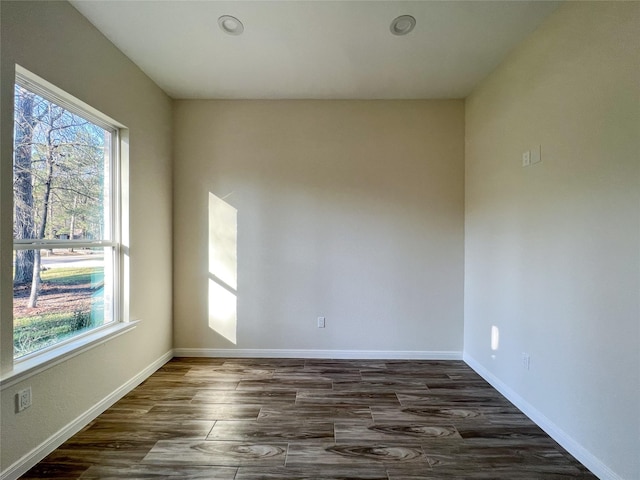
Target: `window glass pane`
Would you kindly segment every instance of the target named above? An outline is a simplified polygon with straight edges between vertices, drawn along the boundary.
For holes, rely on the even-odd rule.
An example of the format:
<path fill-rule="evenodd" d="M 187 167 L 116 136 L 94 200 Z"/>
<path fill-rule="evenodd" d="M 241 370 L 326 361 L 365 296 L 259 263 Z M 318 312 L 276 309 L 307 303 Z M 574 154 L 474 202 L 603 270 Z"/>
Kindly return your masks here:
<path fill-rule="evenodd" d="M 118 131 L 93 113 L 88 113 L 69 96 L 22 74 L 17 76 L 14 91 L 13 219 L 14 247 L 13 276 L 14 358 L 24 357 L 114 321 L 116 317 L 118 278 L 117 240 L 114 236 L 116 218 L 112 218 L 112 210 L 117 194 L 111 148 Z"/>
<path fill-rule="evenodd" d="M 80 240 L 111 239 L 109 185 L 111 133 L 83 118 L 16 84 L 14 93 L 15 107 L 14 138 L 14 239 L 69 239 Z M 29 258 L 20 257 L 17 266 L 17 281 L 25 277 L 23 270 L 30 268 Z"/>
<path fill-rule="evenodd" d="M 108 247 L 88 249 L 55 249 L 39 251 L 41 259 L 41 270 L 39 292 L 33 304 L 32 284 L 27 285 L 14 283 L 13 311 L 14 321 L 14 358 L 18 358 L 55 344 L 92 329 L 113 322 L 114 248 Z M 14 272 L 16 253 L 20 252 L 33 256 L 39 253 L 34 250 L 22 250 L 14 253 Z"/>

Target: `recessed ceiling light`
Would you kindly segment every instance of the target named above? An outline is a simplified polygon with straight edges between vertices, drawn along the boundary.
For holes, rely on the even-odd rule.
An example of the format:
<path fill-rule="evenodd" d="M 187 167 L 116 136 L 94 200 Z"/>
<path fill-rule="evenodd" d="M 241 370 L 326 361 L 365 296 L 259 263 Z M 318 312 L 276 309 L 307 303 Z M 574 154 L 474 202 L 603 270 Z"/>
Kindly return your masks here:
<path fill-rule="evenodd" d="M 241 21 L 236 18 L 232 16 L 227 15 L 223 15 L 218 18 L 218 24 L 221 29 L 226 33 L 232 35 L 239 35 L 243 33 L 244 27 Z"/>
<path fill-rule="evenodd" d="M 414 17 L 409 15 L 403 15 L 396 18 L 391 22 L 390 29 L 391 33 L 398 36 L 405 35 L 411 32 L 416 25 L 416 21 Z"/>

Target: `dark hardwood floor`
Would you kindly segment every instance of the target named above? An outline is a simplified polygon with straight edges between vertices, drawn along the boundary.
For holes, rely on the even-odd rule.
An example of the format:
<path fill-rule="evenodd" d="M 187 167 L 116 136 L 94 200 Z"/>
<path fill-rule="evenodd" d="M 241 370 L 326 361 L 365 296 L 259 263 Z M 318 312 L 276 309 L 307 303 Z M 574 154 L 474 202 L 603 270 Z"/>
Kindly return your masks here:
<path fill-rule="evenodd" d="M 415 480 L 420 479 L 544 479 L 595 478 L 592 474 L 471 369 L 460 361 L 307 360 L 301 359 L 213 359 L 179 358 L 171 361 L 28 472 L 23 478 L 94 479 L 313 479 Z"/>

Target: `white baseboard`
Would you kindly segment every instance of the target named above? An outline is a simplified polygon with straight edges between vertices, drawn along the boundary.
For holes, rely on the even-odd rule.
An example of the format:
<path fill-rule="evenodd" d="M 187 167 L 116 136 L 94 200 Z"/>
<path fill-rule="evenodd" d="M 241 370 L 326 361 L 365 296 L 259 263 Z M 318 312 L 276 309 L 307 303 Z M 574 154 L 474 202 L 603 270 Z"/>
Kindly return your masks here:
<path fill-rule="evenodd" d="M 151 364 L 131 379 L 91 408 L 61 429 L 38 446 L 22 457 L 0 474 L 0 480 L 16 480 L 66 441 L 99 415 L 127 394 L 173 357 L 173 351 L 169 351 Z"/>
<path fill-rule="evenodd" d="M 217 358 L 221 357 L 234 358 L 307 358 L 330 359 L 383 359 L 394 360 L 398 359 L 407 360 L 462 360 L 462 352 L 456 351 L 392 351 L 370 350 L 309 350 L 287 349 L 218 349 L 196 348 L 174 348 L 174 357 L 210 357 Z"/>
<path fill-rule="evenodd" d="M 509 387 L 472 357 L 466 353 L 462 356 L 466 363 L 527 416 L 550 436 L 601 480 L 624 480 L 601 461 L 544 415 L 513 390 Z"/>

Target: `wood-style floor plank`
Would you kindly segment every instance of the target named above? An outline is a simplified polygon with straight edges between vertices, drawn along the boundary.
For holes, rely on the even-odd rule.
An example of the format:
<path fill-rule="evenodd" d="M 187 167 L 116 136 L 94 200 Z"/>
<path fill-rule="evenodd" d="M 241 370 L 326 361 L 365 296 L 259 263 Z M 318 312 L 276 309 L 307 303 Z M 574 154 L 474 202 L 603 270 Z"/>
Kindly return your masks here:
<path fill-rule="evenodd" d="M 24 475 L 23 479 L 80 479 L 259 480 L 366 480 L 495 479 L 526 480 L 595 479 L 593 475 L 462 361 L 448 361 L 204 358 L 174 358 Z"/>
<path fill-rule="evenodd" d="M 162 479 L 179 480 L 234 480 L 236 476 L 238 467 L 202 466 L 182 466 L 146 465 L 140 464 L 127 467 L 121 467 L 105 465 L 97 465 L 89 467 L 80 477 L 81 480 L 126 480 L 153 479 L 158 480 Z"/>
<path fill-rule="evenodd" d="M 361 466 L 352 467 L 338 466 L 329 466 L 323 465 L 321 471 L 317 469 L 288 467 L 272 468 L 239 467 L 235 480 L 317 480 L 320 478 L 323 480 L 389 480 L 385 467 Z"/>
<path fill-rule="evenodd" d="M 450 425 L 401 424 L 387 423 L 368 424 L 358 423 L 360 424 L 335 422 L 335 439 L 337 444 L 361 444 L 365 443 L 384 444 L 391 443 L 395 445 L 411 444 L 436 439 L 441 441 L 447 439 L 460 443 L 463 439 L 454 426 Z"/>
<path fill-rule="evenodd" d="M 429 469 L 430 465 L 422 447 L 416 442 L 410 445 L 400 445 L 390 442 L 386 444 L 331 444 L 319 445 L 315 444 L 295 443 L 290 444 L 286 460 L 286 467 L 305 467 L 310 468 L 327 465 L 336 466 L 352 466 L 359 463 L 364 465 L 372 464 L 384 467 L 398 463 L 411 464 L 414 469 Z"/>
<path fill-rule="evenodd" d="M 276 422 L 238 421 L 217 421 L 207 437 L 207 440 L 230 441 L 238 441 L 247 442 L 252 441 L 259 442 L 308 441 L 334 442 L 334 424 L 329 422 L 322 423 L 318 422 L 305 422 L 286 420 L 280 420 Z"/>
<path fill-rule="evenodd" d="M 174 465 L 179 464 L 221 466 L 258 465 L 269 466 L 283 466 L 287 453 L 287 443 L 219 441 L 207 441 L 161 440 L 156 443 L 140 463 L 147 464 L 163 464 Z"/>
<path fill-rule="evenodd" d="M 340 420 L 361 421 L 368 423 L 372 421 L 371 409 L 367 406 L 342 406 L 322 405 L 306 406 L 294 405 L 293 407 L 269 406 L 261 408 L 258 418 L 259 421 L 269 421 L 269 422 L 290 420 L 300 422 L 334 422 Z"/>

